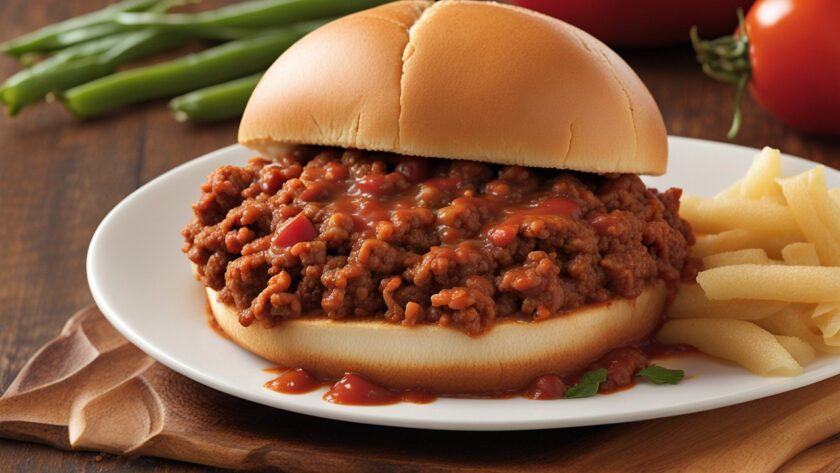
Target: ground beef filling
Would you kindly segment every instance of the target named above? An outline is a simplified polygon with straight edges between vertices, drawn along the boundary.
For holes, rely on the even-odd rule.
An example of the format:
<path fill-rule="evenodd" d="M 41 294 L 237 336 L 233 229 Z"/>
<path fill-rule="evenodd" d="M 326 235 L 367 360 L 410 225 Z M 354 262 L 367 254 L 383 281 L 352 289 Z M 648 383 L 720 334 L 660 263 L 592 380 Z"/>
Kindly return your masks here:
<path fill-rule="evenodd" d="M 687 252 L 694 239 L 689 225 L 678 216 L 680 189 L 656 192 L 631 173 L 604 175 L 440 159 L 430 159 L 349 149 L 297 146 L 273 162 L 256 157 L 243 167 L 221 166 L 209 176 L 193 209 L 196 218 L 184 228 L 185 250 L 205 285 L 219 292 L 221 300 L 240 309 L 240 322 L 246 326 L 257 320 L 269 325 L 288 319 L 325 315 L 331 319 L 374 318 L 406 325 L 433 323 L 454 327 L 474 335 L 486 331 L 500 316 L 540 320 L 562 311 L 615 298 L 635 298 L 654 279 L 669 282 L 693 278 Z"/>

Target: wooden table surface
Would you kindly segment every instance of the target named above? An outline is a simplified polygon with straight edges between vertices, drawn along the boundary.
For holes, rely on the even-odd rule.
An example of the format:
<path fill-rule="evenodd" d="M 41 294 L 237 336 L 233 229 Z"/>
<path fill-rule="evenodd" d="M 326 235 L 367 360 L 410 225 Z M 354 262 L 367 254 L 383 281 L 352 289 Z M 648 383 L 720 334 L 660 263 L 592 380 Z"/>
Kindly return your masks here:
<path fill-rule="evenodd" d="M 202 127 L 174 123 L 162 103 L 153 103 L 124 113 L 80 124 L 55 105 L 43 105 L 27 110 L 14 119 L 0 118 L 0 243 L 0 366 L 0 390 L 4 390 L 34 351 L 58 333 L 67 318 L 78 309 L 92 302 L 85 275 L 85 259 L 88 242 L 99 222 L 112 207 L 139 186 L 175 166 L 214 149 L 233 143 L 236 138 L 236 122 Z M 687 47 L 658 51 L 619 51 L 651 90 L 663 113 L 669 134 L 723 141 L 730 121 L 733 89 L 705 78 Z M 65 453 L 38 445 L 0 440 L 0 471 L 117 471 L 129 468 L 136 471 L 207 471 L 203 468 L 169 461 L 140 458 L 127 459 L 84 453 Z M 744 125 L 735 143 L 755 147 L 767 145 L 840 169 L 840 139 L 809 137 L 786 128 L 746 97 L 744 104 Z M 47 1 L 6 0 L 0 3 L 0 41 L 49 23 L 106 5 L 109 0 Z M 13 60 L 0 58 L 0 77 L 8 76 L 19 67 Z"/>

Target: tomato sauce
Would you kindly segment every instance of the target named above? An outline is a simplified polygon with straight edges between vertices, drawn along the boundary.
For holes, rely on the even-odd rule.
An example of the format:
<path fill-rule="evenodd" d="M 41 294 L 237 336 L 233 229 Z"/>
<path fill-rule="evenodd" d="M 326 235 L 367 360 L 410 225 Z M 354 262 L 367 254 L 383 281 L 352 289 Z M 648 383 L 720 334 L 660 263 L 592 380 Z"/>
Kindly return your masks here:
<path fill-rule="evenodd" d="M 331 403 L 346 405 L 369 406 L 394 404 L 400 402 L 408 402 L 425 404 L 434 401 L 438 396 L 418 391 L 401 391 L 391 390 L 375 384 L 356 374 L 348 373 L 332 386 L 324 396 L 324 400 Z"/>
<path fill-rule="evenodd" d="M 311 392 L 325 385 L 324 382 L 318 379 L 308 372 L 302 369 L 296 369 L 294 370 L 285 370 L 281 372 L 279 376 L 267 382 L 264 386 L 274 391 L 287 394 L 302 394 Z"/>
<path fill-rule="evenodd" d="M 279 375 L 265 383 L 264 387 L 283 394 L 305 394 L 324 387 L 330 387 L 323 397 L 326 402 L 344 405 L 368 406 L 385 405 L 406 402 L 421 404 L 433 402 L 438 396 L 430 393 L 414 390 L 395 390 L 386 388 L 371 382 L 359 375 L 351 373 L 345 374 L 339 381 L 333 382 L 317 378 L 309 372 L 303 369 L 291 369 L 278 367 L 265 369 L 266 372 L 279 373 Z"/>
<path fill-rule="evenodd" d="M 524 397 L 535 400 L 550 400 L 563 398 L 566 392 L 567 387 L 562 378 L 557 375 L 544 375 L 533 381 L 523 393 Z"/>
<path fill-rule="evenodd" d="M 699 353 L 698 349 L 690 345 L 684 344 L 664 344 L 654 341 L 653 341 L 642 347 L 643 350 L 649 359 L 659 359 L 682 355 L 690 353 Z"/>
<path fill-rule="evenodd" d="M 431 403 L 439 397 L 490 399 L 501 399 L 519 396 L 534 400 L 549 400 L 562 399 L 569 388 L 577 384 L 585 373 L 602 368 L 606 370 L 606 379 L 599 387 L 598 394 L 610 394 L 627 390 L 636 385 L 636 373 L 649 364 L 650 359 L 676 356 L 696 352 L 696 348 L 686 345 L 667 345 L 652 341 L 636 347 L 627 347 L 612 350 L 580 372 L 567 375 L 551 374 L 540 376 L 520 391 L 474 394 L 435 394 L 423 391 L 390 389 L 370 381 L 358 374 L 347 373 L 340 379 L 334 382 L 317 378 L 303 369 L 270 368 L 265 371 L 279 373 L 279 376 L 265 383 L 265 387 L 284 394 L 301 394 L 311 392 L 323 387 L 330 387 L 322 398 L 326 401 L 334 404 L 358 406 L 377 406 L 408 402 L 420 404 Z"/>
<path fill-rule="evenodd" d="M 208 299 L 205 297 L 205 320 L 207 325 L 218 335 L 226 339 L 231 339 L 227 334 L 222 328 L 219 324 L 214 315 Z"/>

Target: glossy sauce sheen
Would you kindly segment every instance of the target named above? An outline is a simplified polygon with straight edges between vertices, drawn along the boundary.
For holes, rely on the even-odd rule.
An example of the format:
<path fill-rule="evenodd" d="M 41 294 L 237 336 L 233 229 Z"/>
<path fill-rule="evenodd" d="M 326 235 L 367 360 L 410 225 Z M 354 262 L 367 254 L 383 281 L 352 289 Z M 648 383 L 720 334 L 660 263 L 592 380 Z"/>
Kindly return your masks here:
<path fill-rule="evenodd" d="M 314 391 L 325 384 L 308 372 L 302 369 L 282 371 L 279 376 L 265 383 L 265 387 L 275 391 L 287 394 L 302 394 Z"/>
<path fill-rule="evenodd" d="M 395 192 L 389 188 L 391 175 L 370 175 L 348 187 L 335 184 L 328 186 L 318 198 L 333 197 L 327 208 L 353 215 L 355 230 L 367 237 L 375 237 L 377 222 L 388 221 L 393 210 L 414 208 L 418 205 L 417 196 L 424 191 L 445 194 L 456 192 L 460 183 L 457 178 L 442 177 L 430 178 Z M 484 226 L 479 233 L 486 236 L 492 243 L 501 246 L 508 246 L 516 235 L 519 226 L 527 216 L 540 216 L 548 218 L 580 219 L 580 205 L 573 200 L 559 197 L 545 198 L 542 192 L 535 191 L 530 195 L 525 194 L 520 202 L 513 204 L 506 198 L 493 195 L 475 195 L 471 192 L 451 200 L 451 206 L 471 205 L 484 210 L 490 216 L 489 223 Z M 466 236 L 455 228 L 441 228 L 442 244 L 457 244 Z M 447 221 L 446 210 L 441 210 L 441 220 Z"/>
<path fill-rule="evenodd" d="M 391 390 L 370 382 L 361 376 L 349 372 L 338 381 L 333 383 L 320 379 L 303 369 L 288 369 L 279 367 L 266 369 L 265 371 L 279 373 L 277 377 L 265 383 L 266 388 L 285 394 L 305 394 L 327 386 L 331 387 L 323 397 L 325 401 L 336 404 L 366 406 L 387 405 L 402 402 L 408 402 L 422 404 L 433 402 L 439 396 L 421 391 L 407 391 Z"/>
<path fill-rule="evenodd" d="M 395 404 L 402 401 L 416 403 L 428 403 L 434 401 L 438 396 L 417 391 L 397 391 L 388 389 L 375 384 L 356 374 L 347 374 L 336 382 L 324 396 L 324 400 L 333 404 L 368 406 Z"/>
<path fill-rule="evenodd" d="M 524 397 L 535 400 L 549 400 L 562 398 L 565 394 L 567 386 L 559 375 L 544 375 L 533 381 L 523 393 Z"/>

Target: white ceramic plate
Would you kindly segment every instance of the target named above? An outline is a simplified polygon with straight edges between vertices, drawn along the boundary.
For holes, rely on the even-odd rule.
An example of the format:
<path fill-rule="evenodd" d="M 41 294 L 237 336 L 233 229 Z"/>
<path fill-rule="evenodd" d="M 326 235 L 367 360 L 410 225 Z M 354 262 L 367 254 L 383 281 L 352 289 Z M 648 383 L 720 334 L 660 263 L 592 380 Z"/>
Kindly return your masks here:
<path fill-rule="evenodd" d="M 263 371 L 270 364 L 215 334 L 206 324 L 202 289 L 193 277 L 185 255 L 180 250 L 183 244 L 179 231 L 191 218 L 190 204 L 198 197 L 198 188 L 210 172 L 221 164 L 243 164 L 253 153 L 235 144 L 184 164 L 145 185 L 117 205 L 102 222 L 91 241 L 87 263 L 88 282 L 96 302 L 111 323 L 134 344 L 164 365 L 207 386 L 250 401 L 304 414 L 356 422 L 405 427 L 460 430 L 519 430 L 577 426 L 632 421 L 689 413 L 735 404 L 795 389 L 840 374 L 840 357 L 819 357 L 800 376 L 791 378 L 767 378 L 756 376 L 734 365 L 698 355 L 658 361 L 665 366 L 684 368 L 689 378 L 675 386 L 658 386 L 642 383 L 635 388 L 610 395 L 571 400 L 533 401 L 522 398 L 487 400 L 443 398 L 429 404 L 400 403 L 395 405 L 371 407 L 333 405 L 322 400 L 323 391 L 300 395 L 283 395 L 262 387 L 272 375 Z M 668 174 L 647 181 L 661 188 L 678 186 L 693 194 L 711 195 L 743 175 L 757 150 L 726 144 L 682 138 L 670 138 L 670 162 Z M 784 171 L 788 174 L 805 170 L 814 164 L 798 158 L 784 157 Z M 827 178 L 831 187 L 840 186 L 840 173 L 828 169 Z"/>

